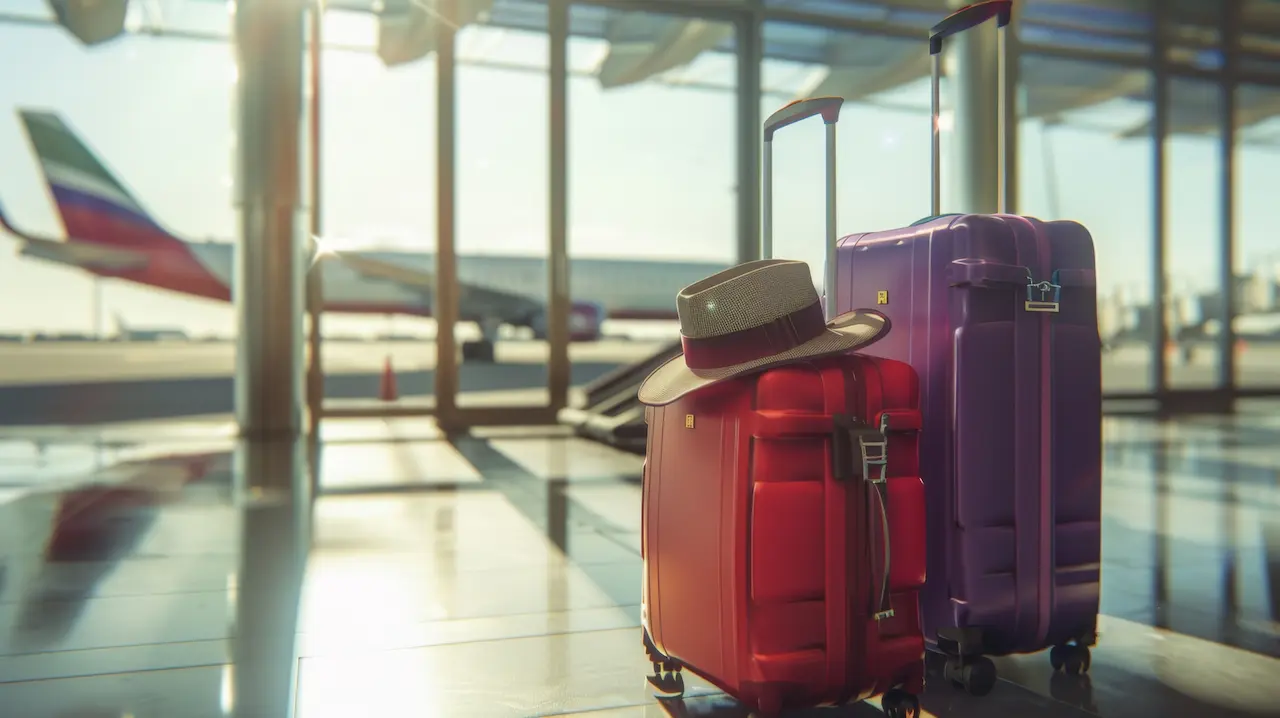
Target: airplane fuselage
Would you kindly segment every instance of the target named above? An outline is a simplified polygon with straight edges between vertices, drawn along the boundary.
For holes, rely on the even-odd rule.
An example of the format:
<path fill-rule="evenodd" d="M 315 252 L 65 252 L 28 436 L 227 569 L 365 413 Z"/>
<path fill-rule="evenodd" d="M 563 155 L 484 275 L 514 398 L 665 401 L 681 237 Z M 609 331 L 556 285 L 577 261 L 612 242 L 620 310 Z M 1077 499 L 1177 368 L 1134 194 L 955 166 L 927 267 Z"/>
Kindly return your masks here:
<path fill-rule="evenodd" d="M 675 298 L 680 289 L 726 267 L 715 263 L 576 258 L 570 261 L 570 294 L 575 302 L 598 303 L 607 317 L 617 319 L 671 319 L 675 317 Z M 228 242 L 175 242 L 156 242 L 146 249 L 148 260 L 142 267 L 117 269 L 84 267 L 96 274 L 218 301 L 230 301 L 234 279 L 234 247 Z M 326 312 L 432 315 L 432 288 L 418 288 L 364 274 L 333 256 L 318 260 Z M 458 257 L 458 278 L 464 284 L 514 294 L 540 304 L 546 301 L 548 283 L 546 258 L 533 256 L 472 255 Z M 357 256 L 426 273 L 435 271 L 434 254 L 387 251 L 359 252 Z M 502 315 L 500 308 L 490 312 L 463 302 L 460 319 L 477 322 L 492 314 Z"/>

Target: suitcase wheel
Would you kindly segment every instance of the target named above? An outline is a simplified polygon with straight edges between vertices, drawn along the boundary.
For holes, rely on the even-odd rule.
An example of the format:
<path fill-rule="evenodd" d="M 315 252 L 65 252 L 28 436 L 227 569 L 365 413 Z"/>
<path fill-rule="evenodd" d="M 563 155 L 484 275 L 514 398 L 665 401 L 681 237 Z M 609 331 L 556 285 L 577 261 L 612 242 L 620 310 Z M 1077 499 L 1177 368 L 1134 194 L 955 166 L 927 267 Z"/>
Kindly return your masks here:
<path fill-rule="evenodd" d="M 674 698 L 682 696 L 685 690 L 685 685 L 682 672 L 659 672 L 660 664 L 655 664 L 655 673 L 646 678 L 660 698 Z"/>
<path fill-rule="evenodd" d="M 783 706 L 783 702 L 781 694 L 775 689 L 766 689 L 762 690 L 757 700 L 758 710 L 751 713 L 753 718 L 774 718 L 781 713 Z"/>
<path fill-rule="evenodd" d="M 655 646 L 646 629 L 643 634 L 645 653 L 654 666 L 654 673 L 669 672 L 678 672 L 682 671 L 684 666 L 680 661 L 662 654 Z"/>
<path fill-rule="evenodd" d="M 951 627 L 937 630 L 937 649 L 946 655 L 959 657 L 980 655 L 984 652 L 986 645 L 982 629 L 973 627 Z"/>
<path fill-rule="evenodd" d="M 984 696 L 992 690 L 995 684 L 997 673 L 994 663 L 988 658 L 981 656 L 974 657 L 949 657 L 944 670 L 944 676 L 956 686 L 975 696 Z"/>
<path fill-rule="evenodd" d="M 652 664 L 652 674 L 646 679 L 661 697 L 678 697 L 683 695 L 685 688 L 682 672 L 683 666 L 679 661 L 664 655 L 657 649 L 647 631 L 643 631 L 643 643 L 646 653 Z"/>
<path fill-rule="evenodd" d="M 921 714 L 919 701 L 917 697 L 900 689 L 891 689 L 882 696 L 881 706 L 886 718 L 918 718 Z"/>
<path fill-rule="evenodd" d="M 1091 653 L 1089 647 L 1076 644 L 1064 644 L 1053 647 L 1050 652 L 1050 661 L 1055 671 L 1062 670 L 1071 675 L 1087 674 L 1091 664 Z"/>

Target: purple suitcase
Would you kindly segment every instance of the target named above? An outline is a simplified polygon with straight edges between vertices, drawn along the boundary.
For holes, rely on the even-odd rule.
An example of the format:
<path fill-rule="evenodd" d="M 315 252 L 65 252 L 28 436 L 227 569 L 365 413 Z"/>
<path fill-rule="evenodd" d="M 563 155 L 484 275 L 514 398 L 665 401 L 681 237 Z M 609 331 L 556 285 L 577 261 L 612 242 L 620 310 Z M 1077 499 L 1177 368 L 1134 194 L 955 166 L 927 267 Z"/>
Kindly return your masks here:
<path fill-rule="evenodd" d="M 947 675 L 977 695 L 989 691 L 996 677 L 993 663 L 981 656 L 1031 652 L 1050 646 L 1053 666 L 1076 674 L 1088 670 L 1099 605 L 1101 469 L 1101 345 L 1097 325 L 1094 248 L 1088 230 L 1073 221 L 1046 221 L 1004 214 L 938 216 L 938 135 L 934 133 L 934 217 L 902 229 L 851 235 L 840 240 L 837 255 L 837 311 L 874 306 L 893 321 L 892 332 L 862 352 L 911 363 L 920 376 L 922 399 L 921 472 L 926 484 L 928 535 L 927 583 L 921 599 L 926 640 L 949 656 Z M 935 27 L 930 49 L 934 59 L 934 117 L 938 113 L 937 68 L 941 38 L 998 16 L 1002 28 L 1008 22 L 1009 0 L 998 0 L 961 9 Z M 1004 98 L 1004 38 L 1001 30 L 1000 96 Z"/>

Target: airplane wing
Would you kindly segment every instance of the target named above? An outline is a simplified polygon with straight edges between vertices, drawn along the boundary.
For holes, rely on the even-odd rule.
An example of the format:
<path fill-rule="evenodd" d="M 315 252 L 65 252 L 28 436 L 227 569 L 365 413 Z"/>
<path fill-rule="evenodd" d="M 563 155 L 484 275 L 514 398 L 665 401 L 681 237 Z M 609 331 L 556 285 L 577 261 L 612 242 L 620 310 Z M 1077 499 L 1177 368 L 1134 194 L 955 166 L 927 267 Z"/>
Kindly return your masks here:
<path fill-rule="evenodd" d="M 543 308 L 543 303 L 520 295 L 466 283 L 460 283 L 459 312 L 461 319 L 475 321 L 488 318 L 497 318 L 509 323 L 527 322 Z M 424 271 L 350 252 L 331 251 L 329 254 L 366 278 L 392 282 L 403 286 L 423 296 L 430 302 L 433 298 L 436 284 L 434 272 Z"/>
<path fill-rule="evenodd" d="M 148 258 L 144 253 L 87 244 L 21 236 L 22 245 L 19 251 L 20 255 L 69 265 L 85 269 L 107 271 L 124 271 L 142 268 L 147 264 Z"/>
<path fill-rule="evenodd" d="M 337 258 L 347 266 L 365 277 L 404 285 L 413 291 L 425 295 L 430 295 L 434 292 L 435 284 L 434 274 L 401 265 L 375 259 L 352 252 L 330 250 L 326 254 Z"/>

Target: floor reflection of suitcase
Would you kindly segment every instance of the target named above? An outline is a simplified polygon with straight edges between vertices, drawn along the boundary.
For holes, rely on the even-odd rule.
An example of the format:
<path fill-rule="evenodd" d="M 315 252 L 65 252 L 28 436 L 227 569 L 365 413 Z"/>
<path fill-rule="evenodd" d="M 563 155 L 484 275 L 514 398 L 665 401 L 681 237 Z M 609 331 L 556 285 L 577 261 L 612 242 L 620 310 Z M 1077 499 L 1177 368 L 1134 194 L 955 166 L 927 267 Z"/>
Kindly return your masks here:
<path fill-rule="evenodd" d="M 948 673 L 977 695 L 988 691 L 996 679 L 993 664 L 981 655 L 1036 651 L 1052 645 L 1051 662 L 1071 673 L 1087 672 L 1099 606 L 1101 470 L 1101 346 L 1098 333 L 1093 242 L 1087 230 L 1076 222 L 1048 222 L 1006 215 L 938 215 L 938 171 L 934 162 L 934 216 L 907 228 L 847 236 L 838 248 L 837 310 L 874 305 L 893 321 L 894 330 L 865 353 L 908 362 L 919 372 L 925 421 L 921 437 L 922 472 L 928 506 L 928 580 L 921 599 L 926 637 L 952 656 Z M 1008 0 L 977 4 L 948 17 L 957 32 L 1010 9 Z"/>
<path fill-rule="evenodd" d="M 902 362 L 849 355 L 778 368 L 697 391 L 667 406 L 649 408 L 649 452 L 645 467 L 643 525 L 645 636 L 659 688 L 672 693 L 684 689 L 678 670 L 684 666 L 766 715 L 783 708 L 845 702 L 887 692 L 884 704 L 890 716 L 916 715 L 924 670 L 917 601 L 924 570 L 923 486 L 917 475 L 917 384 L 914 371 Z"/>

